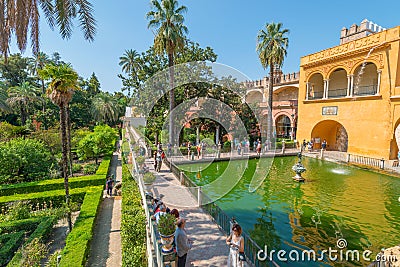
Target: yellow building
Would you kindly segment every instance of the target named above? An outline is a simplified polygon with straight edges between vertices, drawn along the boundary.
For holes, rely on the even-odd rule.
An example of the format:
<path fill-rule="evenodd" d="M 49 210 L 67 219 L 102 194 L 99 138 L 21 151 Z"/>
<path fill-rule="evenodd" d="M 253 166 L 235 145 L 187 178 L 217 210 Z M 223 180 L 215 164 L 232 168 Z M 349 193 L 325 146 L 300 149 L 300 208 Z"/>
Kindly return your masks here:
<path fill-rule="evenodd" d="M 350 29 L 342 28 L 340 45 L 312 54 L 302 57 L 300 65 L 299 99 L 298 104 L 298 126 L 297 137 L 299 141 L 314 139 L 315 148 L 319 148 L 322 141 L 326 139 L 328 146 L 327 150 L 335 150 L 347 152 L 354 155 L 359 155 L 387 160 L 397 158 L 398 148 L 396 137 L 400 141 L 400 131 L 396 130 L 400 122 L 400 26 L 386 30 L 364 19 L 359 26 L 353 24 Z"/>

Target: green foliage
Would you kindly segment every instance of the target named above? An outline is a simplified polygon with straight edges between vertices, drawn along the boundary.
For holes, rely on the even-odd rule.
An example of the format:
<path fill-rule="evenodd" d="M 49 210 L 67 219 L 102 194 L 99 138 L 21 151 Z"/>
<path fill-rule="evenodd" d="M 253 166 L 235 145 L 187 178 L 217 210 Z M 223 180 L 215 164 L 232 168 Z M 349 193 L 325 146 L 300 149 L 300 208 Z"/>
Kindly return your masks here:
<path fill-rule="evenodd" d="M 102 155 L 111 154 L 109 153 L 113 151 L 115 142 L 117 138 L 117 134 L 116 130 L 107 125 L 99 125 L 94 128 L 94 132 L 90 133 L 80 140 L 77 147 L 77 153 L 80 158 L 84 160 L 89 158 L 93 158 L 97 159 Z"/>
<path fill-rule="evenodd" d="M 40 222 L 41 222 L 42 218 L 36 217 L 32 218 L 20 220 L 16 220 L 7 222 L 0 223 L 0 234 L 7 233 L 22 231 L 24 231 L 30 233 L 34 231 Z"/>
<path fill-rule="evenodd" d="M 156 176 L 151 172 L 148 172 L 143 175 L 143 180 L 144 184 L 151 184 L 156 180 Z"/>
<path fill-rule="evenodd" d="M 135 158 L 137 164 L 140 165 L 141 165 L 145 163 L 145 157 L 141 156 L 139 156 Z"/>
<path fill-rule="evenodd" d="M 58 267 L 57 259 L 60 254 L 61 256 L 61 250 L 58 250 L 56 251 L 52 254 L 49 256 L 48 263 L 47 262 L 46 267 Z"/>
<path fill-rule="evenodd" d="M 45 259 L 47 252 L 48 254 L 48 247 L 44 244 L 41 242 L 39 238 L 34 238 L 27 246 L 23 248 L 22 253 L 22 261 L 21 266 L 24 267 L 40 267 L 40 262 L 44 257 Z"/>
<path fill-rule="evenodd" d="M 45 202 L 48 203 L 52 201 L 54 207 L 61 207 L 65 201 L 65 189 L 55 190 L 43 192 L 38 192 L 26 194 L 19 194 L 8 196 L 4 196 L 0 197 L 0 207 L 4 206 L 11 202 L 19 201 L 24 200 L 30 200 L 30 202 L 34 207 L 37 203 L 41 204 Z M 72 202 L 78 202 L 82 203 L 83 198 L 87 189 L 88 188 L 75 188 L 70 190 L 70 196 Z"/>
<path fill-rule="evenodd" d="M 147 266 L 146 251 L 146 227 L 145 223 L 146 219 L 141 203 L 141 196 L 137 185 L 130 173 L 125 163 L 123 166 L 123 179 L 122 192 L 123 196 L 122 201 L 121 235 L 122 241 L 122 260 L 123 258 L 122 267 L 128 267 L 133 266 L 142 267 Z"/>
<path fill-rule="evenodd" d="M 168 213 L 161 216 L 160 217 L 157 224 L 158 230 L 160 234 L 161 235 L 168 236 L 172 235 L 175 231 L 176 227 L 176 219 L 174 215 Z"/>
<path fill-rule="evenodd" d="M 52 129 L 36 131 L 31 134 L 31 137 L 37 140 L 42 142 L 50 151 L 52 155 L 55 155 L 61 153 L 61 143 L 59 129 L 53 128 Z"/>
<path fill-rule="evenodd" d="M 67 237 L 66 241 L 66 245 L 62 252 L 62 256 L 60 264 L 60 267 L 69 266 L 84 266 L 88 255 L 89 249 L 89 245 L 93 235 L 93 231 L 97 212 L 101 199 L 103 192 L 103 186 L 97 186 L 99 187 L 94 187 L 88 190 L 87 191 L 84 201 L 81 207 L 80 214 L 76 221 L 74 226 L 71 232 Z"/>
<path fill-rule="evenodd" d="M 74 164 L 73 163 L 72 168 L 73 173 L 78 173 L 82 171 L 83 167 L 81 164 Z"/>
<path fill-rule="evenodd" d="M 20 231 L 14 233 L 8 234 L 4 234 L 0 236 L 0 266 L 5 266 L 7 263 L 12 257 L 14 253 L 18 248 L 23 241 L 25 231 Z"/>
<path fill-rule="evenodd" d="M 19 201 L 12 203 L 12 205 L 9 209 L 7 214 L 6 221 L 10 221 L 26 219 L 30 217 L 30 210 L 27 204 L 28 203 L 26 203 L 22 201 Z"/>
<path fill-rule="evenodd" d="M 23 194 L 44 192 L 48 192 L 54 190 L 60 190 L 64 189 L 64 180 L 60 178 L 56 179 L 38 181 L 22 183 L 10 185 L 4 185 L 0 186 L 0 196 L 8 196 L 16 194 Z M 69 184 L 70 188 L 78 188 L 90 186 L 102 185 L 104 182 L 104 176 L 105 174 L 102 166 L 106 164 L 108 169 L 109 160 L 103 160 L 98 170 L 95 175 L 75 177 L 69 178 Z"/>
<path fill-rule="evenodd" d="M 3 141 L 8 141 L 13 138 L 15 138 L 19 136 L 22 136 L 22 134 L 26 129 L 25 127 L 21 126 L 15 126 L 6 122 L 0 122 L 0 141 L 5 142 Z"/>
<path fill-rule="evenodd" d="M 24 243 L 25 246 L 29 246 L 33 240 L 37 239 L 40 240 L 45 240 L 51 232 L 54 224 L 58 221 L 56 216 L 51 216 L 49 217 L 42 217 L 40 223 L 35 230 Z M 23 249 L 19 249 L 7 266 L 10 267 L 17 267 L 21 266 L 21 265 L 26 258 L 23 253 Z"/>
<path fill-rule="evenodd" d="M 95 173 L 97 169 L 97 165 L 95 164 L 86 164 L 83 168 L 83 173 L 86 174 L 93 174 Z"/>
<path fill-rule="evenodd" d="M 10 141 L 0 144 L 0 183 L 5 184 L 14 183 L 18 181 L 29 181 L 40 180 L 48 178 L 50 168 L 53 162 L 50 152 L 41 142 L 30 139 L 14 139 Z"/>

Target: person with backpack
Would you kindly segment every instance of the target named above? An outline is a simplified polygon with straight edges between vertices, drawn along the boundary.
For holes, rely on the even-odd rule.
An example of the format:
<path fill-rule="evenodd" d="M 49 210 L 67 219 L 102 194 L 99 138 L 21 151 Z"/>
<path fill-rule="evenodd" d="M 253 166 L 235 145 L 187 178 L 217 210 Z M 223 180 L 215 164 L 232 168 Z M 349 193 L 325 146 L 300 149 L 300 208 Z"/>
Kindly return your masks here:
<path fill-rule="evenodd" d="M 108 177 L 106 183 L 106 185 L 107 195 L 112 196 L 113 183 L 113 179 L 112 181 L 111 177 Z"/>

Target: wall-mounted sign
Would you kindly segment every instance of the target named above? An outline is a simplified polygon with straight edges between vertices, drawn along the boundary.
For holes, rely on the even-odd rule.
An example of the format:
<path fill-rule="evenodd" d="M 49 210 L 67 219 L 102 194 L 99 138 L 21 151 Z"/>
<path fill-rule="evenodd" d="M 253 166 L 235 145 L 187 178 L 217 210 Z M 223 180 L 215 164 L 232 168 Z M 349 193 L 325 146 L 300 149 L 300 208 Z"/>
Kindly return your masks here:
<path fill-rule="evenodd" d="M 336 106 L 324 106 L 326 107 L 322 107 L 322 115 L 337 115 L 338 109 L 338 107 Z"/>

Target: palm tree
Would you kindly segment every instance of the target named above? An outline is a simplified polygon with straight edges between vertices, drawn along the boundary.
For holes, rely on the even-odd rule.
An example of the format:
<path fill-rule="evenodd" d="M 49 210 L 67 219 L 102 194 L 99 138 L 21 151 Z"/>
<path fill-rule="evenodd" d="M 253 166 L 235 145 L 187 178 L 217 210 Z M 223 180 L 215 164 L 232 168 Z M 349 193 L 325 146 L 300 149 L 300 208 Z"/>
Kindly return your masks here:
<path fill-rule="evenodd" d="M 31 75 L 33 76 L 37 76 L 38 72 L 38 70 L 42 69 L 45 65 L 50 63 L 50 61 L 49 57 L 46 53 L 42 52 L 40 52 L 33 56 L 33 58 L 29 58 L 28 63 L 28 69 Z M 43 79 L 40 79 L 42 88 L 42 94 L 45 95 L 45 87 Z"/>
<path fill-rule="evenodd" d="M 60 108 L 60 123 L 62 147 L 62 171 L 64 180 L 64 184 L 66 196 L 66 201 L 68 208 L 70 200 L 69 194 L 68 173 L 67 175 L 68 167 L 68 158 L 70 142 L 68 140 L 68 134 L 71 130 L 66 128 L 68 128 L 68 121 L 69 119 L 67 110 L 75 89 L 78 89 L 78 74 L 75 72 L 70 64 L 52 65 L 50 64 L 45 66 L 42 70 L 39 70 L 39 76 L 45 80 L 51 80 L 49 84 L 46 92 L 51 101 Z M 68 211 L 68 221 L 69 229 L 72 229 L 71 213 Z"/>
<path fill-rule="evenodd" d="M 73 20 L 77 18 L 86 40 L 93 41 L 96 30 L 96 22 L 93 16 L 93 8 L 91 3 L 87 0 L 37 0 L 33 1 L 19 0 L 14 0 L 10 1 L 1 1 L 0 10 L 0 52 L 6 57 L 9 50 L 9 44 L 13 33 L 15 33 L 18 47 L 21 51 L 25 51 L 27 45 L 28 33 L 30 33 L 30 38 L 33 54 L 39 53 L 39 9 L 41 9 L 51 29 L 58 27 L 62 38 L 70 38 L 73 30 Z"/>
<path fill-rule="evenodd" d="M 282 29 L 282 23 L 268 23 L 265 25 L 265 29 L 261 29 L 258 34 L 257 38 L 257 42 L 256 49 L 258 53 L 260 61 L 265 70 L 268 66 L 270 70 L 269 80 L 268 103 L 270 109 L 268 113 L 267 124 L 267 140 L 271 142 L 272 136 L 272 111 L 273 89 L 273 80 L 274 66 L 281 67 L 283 64 L 284 58 L 287 54 L 288 42 L 288 38 L 285 36 L 289 33 L 289 29 Z"/>
<path fill-rule="evenodd" d="M 129 49 L 131 50 L 125 50 L 125 52 L 119 59 L 119 65 L 122 66 L 122 71 L 128 74 L 130 74 L 135 71 L 136 71 L 138 67 L 138 63 L 137 60 L 140 55 L 139 54 L 136 50 L 135 50 Z"/>
<path fill-rule="evenodd" d="M 8 94 L 9 98 L 7 99 L 7 103 L 12 107 L 16 107 L 20 109 L 21 121 L 21 126 L 25 126 L 28 115 L 28 108 L 29 104 L 38 101 L 42 100 L 42 98 L 38 96 L 40 93 L 40 88 L 33 85 L 28 82 L 24 82 L 18 86 L 13 86 L 8 89 Z"/>
<path fill-rule="evenodd" d="M 174 98 L 174 57 L 177 52 L 183 50 L 185 43 L 185 34 L 187 34 L 188 30 L 184 24 L 184 18 L 183 13 L 187 11 L 186 6 L 178 6 L 177 0 L 161 0 L 161 3 L 157 0 L 152 0 L 151 2 L 154 9 L 146 14 L 149 21 L 148 26 L 150 28 L 155 28 L 156 30 L 154 41 L 154 48 L 156 53 L 161 55 L 165 52 L 168 57 L 169 73 L 170 77 L 169 82 L 170 87 L 169 96 L 169 107 L 170 115 L 175 105 Z M 172 145 L 174 136 L 173 129 L 173 117 L 169 116 L 169 141 Z"/>
<path fill-rule="evenodd" d="M 104 123 L 113 125 L 117 122 L 121 113 L 121 109 L 115 97 L 108 93 L 101 92 L 93 98 L 92 103 L 91 112 L 95 120 Z"/>

